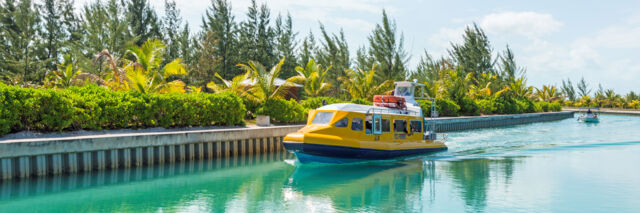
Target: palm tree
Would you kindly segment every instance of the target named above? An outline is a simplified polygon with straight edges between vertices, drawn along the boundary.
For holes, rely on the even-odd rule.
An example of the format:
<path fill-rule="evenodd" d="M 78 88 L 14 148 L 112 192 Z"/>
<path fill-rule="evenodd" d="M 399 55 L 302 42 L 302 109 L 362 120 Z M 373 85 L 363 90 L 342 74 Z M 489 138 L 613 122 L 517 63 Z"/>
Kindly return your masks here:
<path fill-rule="evenodd" d="M 547 85 L 543 85 L 543 88 L 541 89 L 536 88 L 536 92 L 535 94 L 540 101 L 551 102 L 562 99 L 561 98 L 561 97 L 560 93 L 556 87 L 557 86 Z"/>
<path fill-rule="evenodd" d="M 135 46 L 130 47 L 124 55 L 134 57 L 133 61 L 127 61 L 124 68 L 129 85 L 132 90 L 144 93 L 162 93 L 185 92 L 185 85 L 181 80 L 176 80 L 169 82 L 167 81 L 170 77 L 180 75 L 186 75 L 187 73 L 183 63 L 179 57 L 161 68 L 165 46 L 160 40 L 148 40 L 141 47 Z"/>
<path fill-rule="evenodd" d="M 67 88 L 73 85 L 79 85 L 87 83 L 94 83 L 105 86 L 106 82 L 96 75 L 89 73 L 83 73 L 81 69 L 77 68 L 76 63 L 72 60 L 70 55 L 66 54 L 63 63 L 57 65 L 57 71 L 52 71 L 46 75 L 45 87 L 51 86 L 58 88 Z"/>
<path fill-rule="evenodd" d="M 452 100 L 456 100 L 459 103 L 463 98 L 467 96 L 471 88 L 474 77 L 473 78 L 474 73 L 463 73 L 459 66 L 456 71 L 450 70 L 444 78 L 443 81 L 446 93 Z"/>
<path fill-rule="evenodd" d="M 327 76 L 328 70 L 332 67 L 330 66 L 325 69 L 323 69 L 321 65 L 316 63 L 313 59 L 310 59 L 305 67 L 303 68 L 299 66 L 295 67 L 295 69 L 298 74 L 297 76 L 294 76 L 288 79 L 288 80 L 292 82 L 304 84 L 304 90 L 307 95 L 311 97 L 317 97 L 323 94 L 331 88 L 331 84 L 324 82 L 327 80 Z"/>
<path fill-rule="evenodd" d="M 497 81 L 497 75 L 494 75 L 490 73 L 481 73 L 478 79 L 475 80 L 475 84 L 470 85 L 468 96 L 475 99 L 480 98 L 486 98 L 491 96 L 493 91 L 495 91 L 496 90 L 492 89 Z"/>
<path fill-rule="evenodd" d="M 339 77 L 339 80 L 342 81 L 344 86 L 353 98 L 361 98 L 371 100 L 375 94 L 381 94 L 393 87 L 393 80 L 387 80 L 380 83 L 376 74 L 376 65 L 375 63 L 369 71 L 365 71 L 359 68 L 355 70 L 349 69 L 345 70 L 346 76 Z"/>
<path fill-rule="evenodd" d="M 428 97 L 439 98 L 443 98 L 443 92 L 445 89 L 443 86 L 443 85 L 442 81 L 438 80 L 439 81 L 433 81 L 433 83 L 425 82 L 422 83 L 425 84 L 425 92 Z"/>
<path fill-rule="evenodd" d="M 47 75 L 47 79 L 52 83 L 54 87 L 61 88 L 66 88 L 70 87 L 75 79 L 82 73 L 82 69 L 76 69 L 73 62 L 72 62 L 69 54 L 64 56 L 65 59 L 63 63 L 57 65 L 57 70 L 52 72 Z"/>
<path fill-rule="evenodd" d="M 214 82 L 209 82 L 206 86 L 210 89 L 217 93 L 224 92 L 231 92 L 237 95 L 242 97 L 247 95 L 246 92 L 249 86 L 246 82 L 250 77 L 250 71 L 240 75 L 235 76 L 232 80 L 227 80 L 222 77 L 217 73 L 214 74 L 217 79 L 222 83 L 218 84 Z"/>
<path fill-rule="evenodd" d="M 104 49 L 97 54 L 93 60 L 94 64 L 96 64 L 104 60 L 107 62 L 110 69 L 112 71 L 103 77 L 106 79 L 105 84 L 113 90 L 120 91 L 125 91 L 129 90 L 128 81 L 124 68 L 118 66 L 119 60 L 115 57 L 106 49 Z"/>
<path fill-rule="evenodd" d="M 622 99 L 622 97 L 614 92 L 612 89 L 607 89 L 604 94 L 606 102 L 607 103 L 609 107 L 620 107 L 623 105 L 621 101 Z"/>
<path fill-rule="evenodd" d="M 513 79 L 512 78 L 507 87 L 511 94 L 516 98 L 522 99 L 526 99 L 532 96 L 534 88 L 533 86 L 526 86 L 526 79 L 523 77 L 518 77 L 520 78 Z"/>
<path fill-rule="evenodd" d="M 245 96 L 257 102 L 263 103 L 271 99 L 280 98 L 284 98 L 294 84 L 290 81 L 286 81 L 282 84 L 278 86 L 276 84 L 276 80 L 280 74 L 283 63 L 284 65 L 285 58 L 283 57 L 279 62 L 268 71 L 266 69 L 263 65 L 255 61 L 250 61 L 246 64 L 238 64 L 237 66 L 246 71 L 250 80 L 254 83 L 248 90 Z"/>
<path fill-rule="evenodd" d="M 592 105 L 593 101 L 591 97 L 589 95 L 585 95 L 581 97 L 578 101 L 577 107 L 578 106 L 583 107 L 587 107 Z"/>

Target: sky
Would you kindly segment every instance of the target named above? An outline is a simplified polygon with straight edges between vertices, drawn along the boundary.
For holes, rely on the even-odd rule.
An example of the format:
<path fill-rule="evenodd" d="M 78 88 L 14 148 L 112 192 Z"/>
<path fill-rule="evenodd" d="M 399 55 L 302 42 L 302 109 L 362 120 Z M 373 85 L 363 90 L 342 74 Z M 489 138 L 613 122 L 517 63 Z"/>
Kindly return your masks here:
<path fill-rule="evenodd" d="M 409 64 L 412 70 L 426 51 L 436 58 L 446 56 L 451 44 L 461 42 L 464 28 L 475 23 L 485 30 L 496 53 L 504 50 L 507 44 L 514 51 L 517 64 L 526 69 L 529 84 L 538 87 L 542 85 L 552 85 L 561 86 L 561 80 L 569 78 L 575 83 L 583 77 L 594 90 L 599 83 L 606 89 L 612 88 L 619 93 L 626 93 L 630 91 L 640 92 L 640 1 L 628 0 L 606 1 L 553 1 L 549 0 L 523 1 L 492 0 L 476 1 L 449 0 L 445 1 L 429 0 L 258 0 L 259 3 L 267 3 L 273 15 L 290 13 L 293 19 L 295 30 L 299 32 L 298 39 L 302 39 L 311 31 L 317 34 L 320 21 L 324 24 L 329 32 L 337 32 L 343 29 L 353 57 L 357 48 L 367 44 L 367 38 L 376 25 L 381 22 L 382 10 L 386 10 L 390 17 L 396 22 L 398 31 L 403 35 L 405 40 L 404 47 L 410 55 Z M 185 21 L 189 23 L 194 32 L 199 30 L 202 23 L 202 16 L 211 5 L 210 0 L 175 0 Z M 244 20 L 251 0 L 230 0 L 237 21 Z M 164 8 L 164 0 L 150 0 L 153 7 L 162 15 Z M 75 2 L 79 6 L 94 0 L 80 0 Z"/>

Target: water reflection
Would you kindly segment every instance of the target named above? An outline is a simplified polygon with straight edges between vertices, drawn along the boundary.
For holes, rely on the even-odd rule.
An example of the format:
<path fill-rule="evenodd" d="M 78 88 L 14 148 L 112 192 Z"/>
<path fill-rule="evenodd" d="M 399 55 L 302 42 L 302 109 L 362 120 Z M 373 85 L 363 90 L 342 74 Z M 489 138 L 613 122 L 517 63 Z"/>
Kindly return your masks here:
<path fill-rule="evenodd" d="M 35 211 L 82 212 L 90 210 L 105 211 L 133 211 L 182 210 L 194 207 L 201 210 L 212 211 L 225 209 L 225 205 L 234 199 L 234 195 L 244 192 L 249 192 L 254 200 L 268 199 L 262 190 L 279 190 L 293 169 L 282 161 L 293 156 L 285 152 L 271 154 L 247 156 L 236 158 L 207 160 L 169 165 L 87 173 L 79 175 L 58 176 L 54 177 L 23 180 L 4 181 L 0 186 L 0 208 L 4 210 L 17 210 L 25 208 Z"/>
<path fill-rule="evenodd" d="M 484 210 L 487 204 L 487 194 L 490 182 L 495 182 L 500 178 L 504 178 L 504 185 L 508 186 L 513 175 L 515 164 L 521 162 L 521 157 L 506 157 L 502 158 L 471 158 L 447 162 L 442 164 L 441 170 L 447 173 L 452 182 L 457 186 L 460 196 L 464 201 L 468 209 L 476 212 Z"/>
<path fill-rule="evenodd" d="M 413 160 L 345 165 L 299 165 L 291 163 L 295 157 L 286 153 L 142 168 L 22 181 L 7 181 L 0 183 L 0 212 L 21 212 L 26 210 L 44 212 L 85 212 L 89 211 L 112 212 L 173 212 L 177 211 L 194 212 L 407 212 L 567 212 L 575 211 L 604 212 L 638 212 L 640 192 L 640 173 L 635 162 L 640 162 L 639 119 L 607 117 L 607 122 L 602 123 L 596 128 L 571 120 L 506 128 L 452 133 L 449 137 L 454 141 L 448 151 Z"/>
<path fill-rule="evenodd" d="M 396 211 L 398 207 L 406 206 L 410 203 L 409 196 L 417 194 L 421 191 L 423 181 L 426 177 L 423 171 L 423 162 L 419 160 L 414 161 L 347 165 L 321 165 L 315 166 L 301 165 L 297 167 L 285 186 L 289 188 L 303 196 L 316 196 L 329 198 L 335 208 L 347 210 L 349 209 L 372 210 L 385 212 Z"/>

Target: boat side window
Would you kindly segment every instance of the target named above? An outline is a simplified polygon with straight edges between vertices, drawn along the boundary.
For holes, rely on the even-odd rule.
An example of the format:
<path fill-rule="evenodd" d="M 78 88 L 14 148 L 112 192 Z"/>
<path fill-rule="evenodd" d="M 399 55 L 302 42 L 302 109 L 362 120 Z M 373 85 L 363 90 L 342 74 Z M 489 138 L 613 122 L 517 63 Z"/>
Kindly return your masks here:
<path fill-rule="evenodd" d="M 372 134 L 373 132 L 373 127 L 372 116 L 366 116 L 365 121 L 365 133 L 368 134 Z"/>
<path fill-rule="evenodd" d="M 362 118 L 353 118 L 351 126 L 351 129 L 355 131 L 362 131 L 363 129 L 363 123 Z"/>
<path fill-rule="evenodd" d="M 394 132 L 399 133 L 408 133 L 407 128 L 407 124 L 406 120 L 394 120 Z"/>
<path fill-rule="evenodd" d="M 418 132 L 422 132 L 422 123 L 421 121 L 413 120 L 411 121 L 410 122 L 410 128 L 412 133 Z"/>
<path fill-rule="evenodd" d="M 391 127 L 390 121 L 389 119 L 382 119 L 382 132 L 390 132 L 390 125 Z"/>
<path fill-rule="evenodd" d="M 348 118 L 344 118 L 338 121 L 333 125 L 336 127 L 347 127 L 348 125 L 349 118 L 348 120 Z"/>
<path fill-rule="evenodd" d="M 332 112 L 317 112 L 312 122 L 312 124 L 329 124 L 334 113 Z"/>

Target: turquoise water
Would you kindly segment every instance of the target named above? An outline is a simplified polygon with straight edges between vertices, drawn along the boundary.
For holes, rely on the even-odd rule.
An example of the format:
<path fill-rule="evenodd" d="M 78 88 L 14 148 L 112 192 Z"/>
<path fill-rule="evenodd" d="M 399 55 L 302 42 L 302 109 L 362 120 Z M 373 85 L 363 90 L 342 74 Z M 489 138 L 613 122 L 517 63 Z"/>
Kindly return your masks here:
<path fill-rule="evenodd" d="M 574 119 L 509 127 L 455 132 L 448 134 L 449 151 L 402 161 L 373 162 L 348 165 L 298 165 L 291 154 L 284 153 L 143 168 L 23 181 L 7 181 L 0 183 L 0 212 L 254 212 L 518 212 L 640 212 L 640 117 L 602 116 L 600 124 L 579 123 Z"/>

